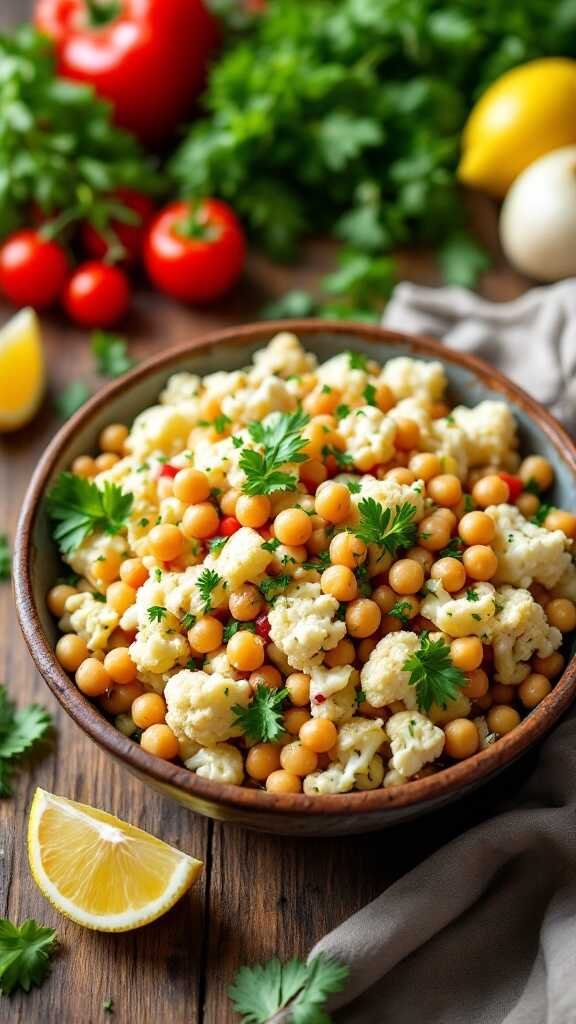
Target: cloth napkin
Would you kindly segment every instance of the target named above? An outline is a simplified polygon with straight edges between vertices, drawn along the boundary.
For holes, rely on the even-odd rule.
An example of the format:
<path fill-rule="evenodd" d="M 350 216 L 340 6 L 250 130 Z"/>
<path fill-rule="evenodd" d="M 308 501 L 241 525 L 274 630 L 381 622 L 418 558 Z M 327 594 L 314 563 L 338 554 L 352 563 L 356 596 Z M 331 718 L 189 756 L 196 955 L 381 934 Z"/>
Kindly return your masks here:
<path fill-rule="evenodd" d="M 541 747 L 533 771 L 512 802 L 494 805 L 493 816 L 448 843 L 323 939 L 310 951 L 310 958 L 322 952 L 345 962 L 351 970 L 347 986 L 328 1006 L 338 1024 L 576 1024 L 576 716 L 573 712 Z M 475 353 L 502 370 L 547 406 L 573 430 L 576 426 L 576 279 L 533 290 L 514 302 L 493 304 L 459 288 L 431 289 L 408 284 L 397 286 L 383 320 L 390 328 L 434 335 L 454 349 Z"/>

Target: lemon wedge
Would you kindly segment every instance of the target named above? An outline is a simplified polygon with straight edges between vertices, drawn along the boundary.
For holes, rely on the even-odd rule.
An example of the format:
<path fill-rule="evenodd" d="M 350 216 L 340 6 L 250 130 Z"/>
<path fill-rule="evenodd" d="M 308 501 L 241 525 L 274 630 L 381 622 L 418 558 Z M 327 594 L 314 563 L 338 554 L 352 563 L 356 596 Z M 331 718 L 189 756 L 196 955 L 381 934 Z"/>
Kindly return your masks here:
<path fill-rule="evenodd" d="M 44 390 L 45 379 L 44 360 L 39 322 L 35 312 L 30 308 L 24 308 L 7 322 L 0 331 L 0 432 L 16 430 L 30 421 L 38 409 Z"/>
<path fill-rule="evenodd" d="M 531 61 L 504 74 L 485 91 L 471 112 L 462 136 L 463 151 L 457 177 L 465 184 L 485 191 L 502 199 L 515 178 L 532 162 L 549 151 L 576 143 L 576 61 L 564 58 L 550 57 Z"/>
<path fill-rule="evenodd" d="M 28 831 L 28 854 L 33 877 L 44 896 L 64 915 L 79 924 L 98 931 L 115 932 L 131 930 L 155 920 L 171 908 L 201 873 L 202 863 L 106 812 L 47 792 L 37 787 L 31 806 Z"/>

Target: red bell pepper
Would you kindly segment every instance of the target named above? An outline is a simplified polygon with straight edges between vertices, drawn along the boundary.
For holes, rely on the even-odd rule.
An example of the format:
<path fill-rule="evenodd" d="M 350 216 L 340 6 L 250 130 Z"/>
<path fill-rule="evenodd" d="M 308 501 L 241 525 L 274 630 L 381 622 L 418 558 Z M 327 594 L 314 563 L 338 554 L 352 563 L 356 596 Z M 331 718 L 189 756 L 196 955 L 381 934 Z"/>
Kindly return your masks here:
<path fill-rule="evenodd" d="M 37 0 L 35 16 L 36 27 L 55 42 L 59 72 L 62 76 L 93 85 L 97 92 L 112 103 L 117 122 L 137 135 L 146 144 L 156 144 L 166 139 L 191 112 L 196 98 L 204 83 L 209 58 L 217 39 L 217 24 L 201 0 Z"/>
<path fill-rule="evenodd" d="M 511 501 L 515 501 L 523 491 L 524 485 L 520 477 L 502 471 L 498 472 L 498 476 L 507 483 L 510 493 L 509 497 Z"/>

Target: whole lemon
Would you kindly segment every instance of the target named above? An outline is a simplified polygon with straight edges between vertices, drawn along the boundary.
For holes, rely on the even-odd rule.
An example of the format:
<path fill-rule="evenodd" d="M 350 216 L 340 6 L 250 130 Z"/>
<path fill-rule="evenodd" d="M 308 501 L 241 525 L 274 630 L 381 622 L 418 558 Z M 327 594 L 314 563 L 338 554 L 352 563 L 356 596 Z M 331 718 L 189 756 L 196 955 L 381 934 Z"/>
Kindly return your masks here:
<path fill-rule="evenodd" d="M 457 174 L 461 182 L 502 198 L 516 177 L 537 158 L 553 149 L 576 143 L 576 60 L 551 57 L 532 61 L 506 73 L 488 88 L 474 107 L 465 126 L 462 138 L 463 151 Z"/>

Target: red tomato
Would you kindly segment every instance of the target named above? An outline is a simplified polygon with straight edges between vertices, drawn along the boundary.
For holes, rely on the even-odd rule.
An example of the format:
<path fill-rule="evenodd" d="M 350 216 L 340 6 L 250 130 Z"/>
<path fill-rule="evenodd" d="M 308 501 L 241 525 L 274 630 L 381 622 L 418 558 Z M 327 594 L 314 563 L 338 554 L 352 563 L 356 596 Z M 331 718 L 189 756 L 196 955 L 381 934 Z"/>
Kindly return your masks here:
<path fill-rule="evenodd" d="M 270 625 L 268 617 L 266 613 L 262 613 L 255 619 L 256 634 L 258 635 L 268 643 L 270 639 Z"/>
<path fill-rule="evenodd" d="M 142 253 L 146 230 L 154 211 L 153 201 L 146 195 L 126 189 L 119 189 L 116 195 L 119 201 L 136 215 L 139 220 L 135 223 L 126 223 L 116 220 L 111 220 L 109 224 L 108 239 L 90 223 L 86 221 L 82 227 L 82 245 L 87 254 L 96 259 L 102 259 L 109 255 L 111 247 L 119 245 L 123 248 L 125 255 L 123 259 L 128 263 L 134 264 L 140 261 Z"/>
<path fill-rule="evenodd" d="M 523 491 L 524 485 L 520 477 L 512 475 L 503 471 L 497 474 L 500 478 L 506 482 L 510 491 L 510 500 L 515 501 Z"/>
<path fill-rule="evenodd" d="M 127 313 L 131 295 L 129 283 L 125 273 L 117 267 L 92 260 L 81 265 L 76 269 L 67 282 L 63 296 L 64 308 L 72 320 L 85 327 L 110 327 Z"/>
<path fill-rule="evenodd" d="M 112 102 L 117 122 L 133 132 L 145 143 L 155 143 L 168 137 L 191 112 L 196 98 L 204 82 L 209 58 L 217 39 L 217 24 L 201 0 L 121 0 L 101 4 L 94 0 L 37 0 L 34 20 L 37 27 L 55 42 L 59 72 L 62 76 L 91 84 L 100 95 Z"/>
<path fill-rule="evenodd" d="M 39 310 L 50 307 L 57 301 L 65 284 L 69 269 L 68 258 L 65 250 L 57 242 L 45 240 L 38 231 L 27 229 L 16 232 L 7 238 L 0 249 L 0 287 L 5 296 L 14 304 L 18 306 L 30 305 Z"/>
<path fill-rule="evenodd" d="M 240 528 L 240 522 L 233 516 L 228 516 L 223 518 L 222 519 L 220 525 L 220 534 L 227 537 L 238 531 Z"/>
<path fill-rule="evenodd" d="M 179 468 L 167 463 L 162 465 L 159 473 L 159 477 L 163 477 L 174 478 L 177 474 L 179 472 Z"/>
<path fill-rule="evenodd" d="M 243 230 L 235 215 L 228 205 L 216 199 L 206 199 L 198 204 L 181 201 L 172 203 L 159 213 L 149 228 L 145 245 L 144 256 L 148 274 L 157 287 L 174 298 L 195 303 L 209 302 L 223 295 L 235 283 L 243 268 L 246 248 Z"/>

